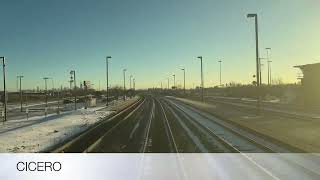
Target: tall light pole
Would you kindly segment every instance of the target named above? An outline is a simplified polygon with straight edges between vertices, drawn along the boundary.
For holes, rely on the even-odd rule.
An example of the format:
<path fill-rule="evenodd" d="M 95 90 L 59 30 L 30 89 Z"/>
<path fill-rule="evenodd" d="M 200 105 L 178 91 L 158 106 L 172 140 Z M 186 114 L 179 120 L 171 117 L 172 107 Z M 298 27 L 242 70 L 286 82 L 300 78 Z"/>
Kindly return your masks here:
<path fill-rule="evenodd" d="M 133 78 L 133 90 L 135 90 L 135 78 Z"/>
<path fill-rule="evenodd" d="M 44 79 L 45 83 L 45 104 L 46 102 L 45 107 L 48 107 L 48 103 L 47 90 L 47 80 L 50 78 L 47 77 L 42 78 Z"/>
<path fill-rule="evenodd" d="M 267 58 L 259 58 L 259 72 L 260 80 L 259 80 L 260 82 L 260 86 L 262 86 L 262 67 L 263 63 L 262 65 L 261 60 L 266 59 Z"/>
<path fill-rule="evenodd" d="M 53 92 L 55 88 L 54 87 L 54 82 L 53 78 L 51 78 L 52 86 L 52 90 Z"/>
<path fill-rule="evenodd" d="M 5 57 L 0 57 L 2 59 L 3 71 L 3 89 L 4 97 L 3 95 L 4 99 L 3 101 L 4 103 L 4 121 L 7 121 L 7 104 L 6 89 L 6 85 L 5 70 Z"/>
<path fill-rule="evenodd" d="M 184 94 L 186 94 L 185 83 L 185 68 L 180 69 L 183 71 L 184 79 Z"/>
<path fill-rule="evenodd" d="M 203 72 L 203 67 L 202 56 L 198 56 L 197 58 L 199 58 L 201 63 L 201 97 L 203 103 L 204 100 L 204 87 Z"/>
<path fill-rule="evenodd" d="M 109 104 L 109 76 L 108 78 L 109 74 L 108 76 L 109 71 L 108 73 L 109 70 L 108 69 L 109 59 L 113 58 L 111 56 L 107 56 L 106 59 L 106 72 L 107 86 L 107 102 L 106 106 L 110 105 Z"/>
<path fill-rule="evenodd" d="M 259 56 L 259 44 L 258 27 L 258 19 L 257 14 L 247 14 L 247 18 L 255 18 L 255 32 L 256 48 L 256 82 L 258 91 L 257 104 L 258 114 L 260 114 L 261 97 L 260 96 L 260 84 L 261 86 L 260 79 L 260 75 L 259 71 L 260 71 L 259 65 L 260 67 Z"/>
<path fill-rule="evenodd" d="M 168 87 L 168 91 L 170 87 L 169 82 L 169 78 L 167 78 Z"/>
<path fill-rule="evenodd" d="M 73 77 L 74 87 L 74 107 L 76 111 L 77 109 L 77 101 L 76 88 L 77 90 L 76 83 L 76 71 L 75 70 L 71 70 L 70 73 Z"/>
<path fill-rule="evenodd" d="M 222 87 L 222 78 L 221 75 L 222 77 L 222 73 L 221 70 L 222 72 L 221 65 L 222 61 L 221 60 L 217 61 L 219 62 L 220 70 L 220 87 Z"/>
<path fill-rule="evenodd" d="M 174 90 L 176 88 L 175 75 L 176 74 L 173 74 L 174 86 Z"/>
<path fill-rule="evenodd" d="M 22 94 L 22 78 L 25 76 L 20 76 L 22 75 L 16 77 L 19 78 L 19 82 L 20 88 L 19 87 L 20 91 L 20 107 L 21 105 L 20 109 L 22 113 L 23 112 L 22 103 L 22 97 L 23 99 Z"/>
<path fill-rule="evenodd" d="M 269 85 L 272 85 L 272 70 L 271 65 L 272 61 L 270 60 L 268 61 L 268 65 L 269 69 L 268 67 L 269 71 L 269 77 L 270 81 L 269 79 Z"/>
<path fill-rule="evenodd" d="M 126 98 L 126 90 L 125 83 L 126 85 L 125 81 L 126 83 L 125 78 L 125 73 L 127 70 L 128 69 L 123 69 L 123 73 L 124 83 L 124 91 L 123 98 L 125 102 Z"/>
<path fill-rule="evenodd" d="M 130 76 L 130 89 L 132 89 L 132 80 L 133 76 L 131 74 Z"/>
<path fill-rule="evenodd" d="M 268 85 L 271 85 L 271 64 L 269 64 L 273 61 L 270 60 L 270 56 L 271 48 L 265 48 L 267 53 L 267 57 L 268 69 Z"/>

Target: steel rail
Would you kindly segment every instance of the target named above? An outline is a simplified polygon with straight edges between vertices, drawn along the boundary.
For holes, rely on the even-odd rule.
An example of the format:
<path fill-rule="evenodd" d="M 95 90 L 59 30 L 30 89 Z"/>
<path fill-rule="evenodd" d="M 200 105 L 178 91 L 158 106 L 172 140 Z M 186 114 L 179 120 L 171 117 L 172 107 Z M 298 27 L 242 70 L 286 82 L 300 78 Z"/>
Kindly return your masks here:
<path fill-rule="evenodd" d="M 126 116 L 113 126 L 113 127 L 109 129 L 93 143 L 82 152 L 89 152 L 93 150 L 102 140 L 105 137 L 111 133 L 117 128 L 130 117 L 131 117 L 133 113 L 134 115 L 134 111 L 135 112 L 145 103 L 146 99 L 144 99 L 139 105 Z"/>
<path fill-rule="evenodd" d="M 262 144 L 251 138 L 246 136 L 227 126 L 214 120 L 210 122 L 217 124 L 217 125 L 222 127 L 227 130 L 233 134 L 237 135 L 238 137 L 250 142 L 251 143 L 256 146 L 260 149 L 265 151 L 268 152 L 274 152 L 272 149 Z M 221 137 L 215 133 L 208 127 L 200 123 L 193 118 L 188 115 L 188 113 L 176 104 L 171 101 L 171 104 L 175 105 L 176 107 L 182 111 L 194 121 L 194 122 L 203 127 L 212 133 L 216 136 L 217 136 L 228 145 L 230 145 L 230 147 L 234 148 L 235 151 L 239 153 L 242 151 L 235 147 L 225 139 Z M 192 109 L 193 111 L 204 118 L 208 119 L 209 118 L 205 116 L 199 112 L 194 109 Z"/>
<path fill-rule="evenodd" d="M 126 114 L 130 109 L 139 107 L 145 100 L 144 98 L 140 98 L 139 100 L 127 107 L 123 109 L 119 112 L 108 118 L 99 122 L 85 131 L 81 133 L 81 134 L 74 137 L 68 141 L 55 147 L 48 149 L 50 150 L 46 150 L 43 152 L 52 152 L 56 153 L 61 152 L 65 152 L 66 149 L 72 148 L 75 144 L 79 144 L 82 139 L 88 136 L 89 136 L 100 128 L 104 129 L 103 128 L 103 127 L 107 122 L 107 124 L 112 122 L 116 119 Z M 81 150 L 81 152 L 85 152 L 84 151 L 89 148 L 87 147 L 86 146 L 85 150 Z M 88 146 L 92 145 L 92 143 L 89 145 Z"/>

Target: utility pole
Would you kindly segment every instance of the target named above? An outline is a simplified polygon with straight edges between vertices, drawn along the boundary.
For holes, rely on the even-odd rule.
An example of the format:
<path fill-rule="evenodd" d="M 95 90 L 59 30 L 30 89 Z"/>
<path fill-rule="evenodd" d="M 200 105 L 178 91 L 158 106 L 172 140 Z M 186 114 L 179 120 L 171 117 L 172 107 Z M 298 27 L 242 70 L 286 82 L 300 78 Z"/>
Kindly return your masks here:
<path fill-rule="evenodd" d="M 5 79 L 6 81 L 5 74 L 5 57 L 0 57 L 2 59 L 3 71 L 3 89 L 4 97 L 3 95 L 4 99 L 3 101 L 4 103 L 4 121 L 7 121 L 7 104 L 6 89 L 6 83 Z"/>
<path fill-rule="evenodd" d="M 184 80 L 184 94 L 186 94 L 185 83 L 185 68 L 184 68 L 180 70 L 184 71 L 183 72 Z"/>
<path fill-rule="evenodd" d="M 123 69 L 123 73 L 124 83 L 124 92 L 123 96 L 124 102 L 126 99 L 126 93 L 125 80 L 125 73 L 127 70 L 128 69 Z"/>
<path fill-rule="evenodd" d="M 269 64 L 273 61 L 270 61 L 270 56 L 269 52 L 271 51 L 271 48 L 265 48 L 267 53 L 267 57 L 268 69 L 268 85 L 271 85 L 271 65 Z"/>
<path fill-rule="evenodd" d="M 47 77 L 42 78 L 44 79 L 45 83 L 45 104 L 46 102 L 45 107 L 47 108 L 48 107 L 48 103 L 47 90 L 47 80 L 50 78 Z"/>
<path fill-rule="evenodd" d="M 222 87 L 222 72 L 221 65 L 222 61 L 221 60 L 217 61 L 219 62 L 220 68 L 220 87 Z"/>
<path fill-rule="evenodd" d="M 22 75 L 16 77 L 19 78 L 19 82 L 20 88 L 19 87 L 20 91 L 20 107 L 21 105 L 20 109 L 22 113 L 23 112 L 22 101 L 23 101 L 22 97 L 23 99 L 22 94 L 22 78 L 25 76 L 20 76 Z"/>
<path fill-rule="evenodd" d="M 247 14 L 247 18 L 255 18 L 255 31 L 256 49 L 256 80 L 258 96 L 257 99 L 257 104 L 258 114 L 260 114 L 261 108 L 261 92 L 260 88 L 261 84 L 260 79 L 260 69 L 259 50 L 259 44 L 258 27 L 258 18 L 257 14 Z"/>
<path fill-rule="evenodd" d="M 108 78 L 109 74 L 108 76 L 109 71 L 108 73 L 109 70 L 108 69 L 109 59 L 113 58 L 111 56 L 107 56 L 106 59 L 106 71 L 107 85 L 107 102 L 106 106 L 110 105 L 109 104 L 109 76 Z"/>
<path fill-rule="evenodd" d="M 201 97 L 203 103 L 204 101 L 204 87 L 203 72 L 203 67 L 202 56 L 198 56 L 197 58 L 199 58 L 201 63 Z"/>

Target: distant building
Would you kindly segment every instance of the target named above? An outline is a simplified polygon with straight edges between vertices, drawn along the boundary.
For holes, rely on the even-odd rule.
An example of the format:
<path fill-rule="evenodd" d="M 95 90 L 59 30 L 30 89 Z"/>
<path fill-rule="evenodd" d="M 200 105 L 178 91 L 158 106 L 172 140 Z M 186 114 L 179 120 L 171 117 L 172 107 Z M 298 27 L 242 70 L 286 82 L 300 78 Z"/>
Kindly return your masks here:
<path fill-rule="evenodd" d="M 316 63 L 314 64 L 310 64 L 295 66 L 293 67 L 300 68 L 303 74 L 303 76 L 298 78 L 301 79 L 302 91 L 302 97 L 306 105 L 320 105 L 320 63 Z"/>

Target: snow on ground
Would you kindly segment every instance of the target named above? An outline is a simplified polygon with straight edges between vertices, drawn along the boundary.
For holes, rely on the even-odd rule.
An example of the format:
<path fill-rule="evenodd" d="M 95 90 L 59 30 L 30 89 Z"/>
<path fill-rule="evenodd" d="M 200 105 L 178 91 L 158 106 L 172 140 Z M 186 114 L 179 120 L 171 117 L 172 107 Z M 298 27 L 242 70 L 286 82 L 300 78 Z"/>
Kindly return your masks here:
<path fill-rule="evenodd" d="M 0 152 L 38 152 L 46 149 L 56 144 L 61 142 L 67 138 L 85 130 L 86 129 L 111 113 L 111 111 L 107 111 L 104 107 L 96 107 L 94 108 L 84 109 L 80 109 L 76 111 L 71 111 L 62 113 L 59 115 L 55 114 L 51 114 L 46 117 L 42 116 L 38 116 L 27 119 L 13 120 L 0 125 Z"/>
<path fill-rule="evenodd" d="M 7 104 L 8 111 L 9 110 L 20 109 L 21 106 L 20 103 L 11 103 Z M 27 107 L 31 107 L 41 105 L 45 105 L 45 103 L 43 102 L 30 102 L 30 104 L 29 102 L 27 106 L 24 102 L 23 106 L 24 108 Z M 59 102 L 57 101 L 50 101 L 46 104 L 53 104 Z M 1 102 L 0 104 L 2 106 L 3 106 Z M 60 102 L 62 102 L 61 100 Z"/>

